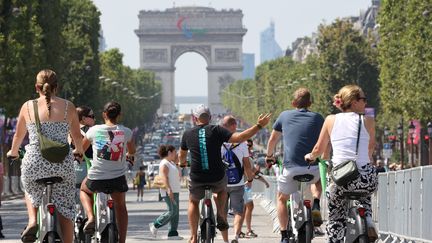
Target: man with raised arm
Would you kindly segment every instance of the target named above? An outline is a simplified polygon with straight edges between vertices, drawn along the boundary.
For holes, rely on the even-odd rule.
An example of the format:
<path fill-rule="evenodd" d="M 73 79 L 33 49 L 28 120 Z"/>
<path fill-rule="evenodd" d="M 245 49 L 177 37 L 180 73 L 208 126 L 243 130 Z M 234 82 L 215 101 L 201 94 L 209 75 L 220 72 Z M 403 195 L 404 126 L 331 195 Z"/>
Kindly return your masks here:
<path fill-rule="evenodd" d="M 193 118 L 196 126 L 186 131 L 183 135 L 181 143 L 181 148 L 179 152 L 180 165 L 186 164 L 186 156 L 189 149 L 191 156 L 189 191 L 189 202 L 188 215 L 191 232 L 191 237 L 188 242 L 197 243 L 197 232 L 199 216 L 199 201 L 204 197 L 205 187 L 209 186 L 213 192 L 217 194 L 215 200 L 217 211 L 217 228 L 221 231 L 227 231 L 229 227 L 227 221 L 227 214 L 225 210 L 225 206 L 227 198 L 227 185 L 226 168 L 221 157 L 221 147 L 224 142 L 235 143 L 243 142 L 257 133 L 260 129 L 268 124 L 271 114 L 260 115 L 256 124 L 240 133 L 238 132 L 233 133 L 218 125 L 210 125 L 211 115 L 209 108 L 201 104 L 193 110 Z"/>

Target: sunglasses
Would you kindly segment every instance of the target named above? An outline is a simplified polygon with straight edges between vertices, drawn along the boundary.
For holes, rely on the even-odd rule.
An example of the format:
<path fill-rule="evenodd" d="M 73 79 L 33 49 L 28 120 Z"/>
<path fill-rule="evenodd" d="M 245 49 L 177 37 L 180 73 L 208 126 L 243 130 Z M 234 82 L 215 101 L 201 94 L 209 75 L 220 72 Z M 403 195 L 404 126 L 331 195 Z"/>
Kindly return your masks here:
<path fill-rule="evenodd" d="M 358 100 L 364 100 L 365 103 L 367 100 L 367 98 L 365 97 L 359 97 Z"/>
<path fill-rule="evenodd" d="M 87 115 L 86 117 L 90 118 L 95 119 L 95 116 L 93 115 Z"/>
<path fill-rule="evenodd" d="M 248 147 L 252 147 L 254 145 L 252 144 L 247 144 Z"/>

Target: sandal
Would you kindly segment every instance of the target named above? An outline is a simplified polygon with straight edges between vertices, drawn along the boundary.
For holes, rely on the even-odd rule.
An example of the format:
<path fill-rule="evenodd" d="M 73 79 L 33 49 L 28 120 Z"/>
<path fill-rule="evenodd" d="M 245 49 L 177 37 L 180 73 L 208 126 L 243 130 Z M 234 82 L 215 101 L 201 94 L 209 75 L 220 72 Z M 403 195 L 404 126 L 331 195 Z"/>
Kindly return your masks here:
<path fill-rule="evenodd" d="M 94 234 L 95 230 L 95 221 L 87 221 L 84 226 L 83 229 L 84 233 L 87 234 Z"/>
<path fill-rule="evenodd" d="M 241 238 L 245 238 L 245 236 L 246 236 L 244 232 L 240 232 L 238 237 Z"/>
<path fill-rule="evenodd" d="M 251 230 L 250 231 L 246 233 L 246 237 L 251 238 L 255 238 L 259 236 L 253 232 L 255 231 Z"/>
<path fill-rule="evenodd" d="M 21 241 L 26 243 L 35 242 L 37 239 L 36 235 L 38 231 L 38 226 L 37 224 L 30 227 L 25 227 L 24 231 L 21 234 Z"/>

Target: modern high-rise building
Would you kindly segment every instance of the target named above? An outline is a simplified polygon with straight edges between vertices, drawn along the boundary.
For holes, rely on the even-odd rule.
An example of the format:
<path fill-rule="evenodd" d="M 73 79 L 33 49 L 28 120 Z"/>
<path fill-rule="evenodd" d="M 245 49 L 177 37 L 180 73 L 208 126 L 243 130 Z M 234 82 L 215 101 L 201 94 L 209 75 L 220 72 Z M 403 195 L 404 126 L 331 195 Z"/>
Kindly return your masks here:
<path fill-rule="evenodd" d="M 262 63 L 266 61 L 275 59 L 280 57 L 284 55 L 284 53 L 279 45 L 276 41 L 275 36 L 275 25 L 273 21 L 271 21 L 270 25 L 268 28 L 261 32 L 260 39 L 260 62 Z"/>
<path fill-rule="evenodd" d="M 99 35 L 99 52 L 101 52 L 105 51 L 107 47 L 105 39 L 103 34 L 103 30 L 101 29 L 100 28 Z"/>
<path fill-rule="evenodd" d="M 243 79 L 253 79 L 255 74 L 255 54 L 253 53 L 243 53 Z"/>

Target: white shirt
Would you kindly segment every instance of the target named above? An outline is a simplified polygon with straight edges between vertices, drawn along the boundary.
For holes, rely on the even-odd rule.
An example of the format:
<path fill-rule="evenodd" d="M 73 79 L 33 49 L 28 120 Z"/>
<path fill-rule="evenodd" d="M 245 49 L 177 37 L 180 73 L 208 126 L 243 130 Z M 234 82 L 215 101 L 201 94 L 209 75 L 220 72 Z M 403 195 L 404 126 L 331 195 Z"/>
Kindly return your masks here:
<path fill-rule="evenodd" d="M 179 193 L 181 189 L 180 180 L 180 173 L 176 165 L 173 163 L 165 159 L 162 159 L 161 163 L 160 161 L 159 171 L 159 175 L 163 176 L 162 172 L 163 166 L 166 166 L 168 169 L 168 176 L 169 184 L 173 193 Z M 163 196 L 166 192 L 166 190 L 162 189 L 161 190 L 161 194 L 163 194 Z"/>
<path fill-rule="evenodd" d="M 356 158 L 355 154 L 356 150 L 356 146 L 359 124 L 359 114 L 352 112 L 345 112 L 336 114 L 334 124 L 331 133 L 330 137 L 333 151 L 333 155 L 332 160 L 334 166 L 348 160 L 353 160 Z M 362 116 L 362 123 L 360 133 L 359 145 L 358 150 L 358 156 L 356 161 L 358 168 L 363 166 L 370 162 L 368 153 L 368 149 L 369 141 L 370 137 L 366 128 L 364 124 L 364 116 Z"/>

